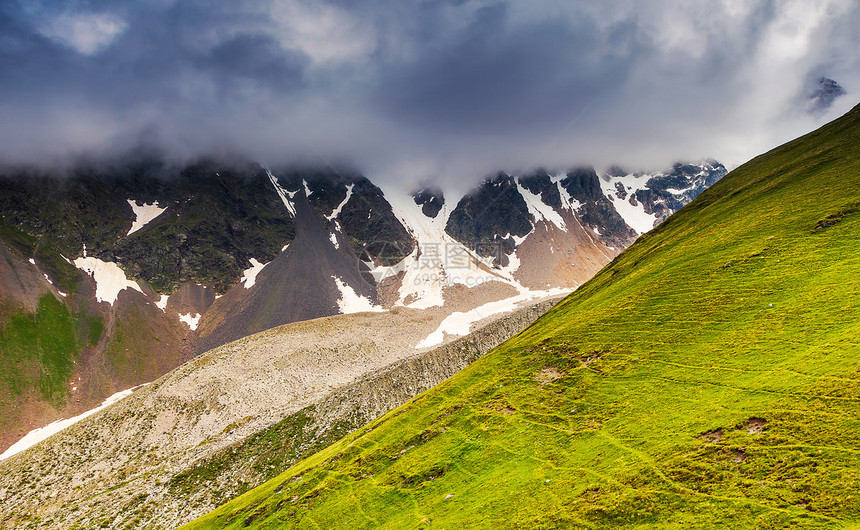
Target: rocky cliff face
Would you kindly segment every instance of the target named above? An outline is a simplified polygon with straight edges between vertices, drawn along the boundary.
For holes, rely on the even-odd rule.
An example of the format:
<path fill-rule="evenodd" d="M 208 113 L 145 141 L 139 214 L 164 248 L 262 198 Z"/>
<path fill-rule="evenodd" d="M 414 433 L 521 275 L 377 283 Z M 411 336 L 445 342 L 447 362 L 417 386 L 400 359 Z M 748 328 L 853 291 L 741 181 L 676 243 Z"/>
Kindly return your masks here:
<path fill-rule="evenodd" d="M 263 168 L 254 164 L 228 164 L 205 161 L 183 167 L 171 167 L 155 161 L 125 165 L 83 166 L 64 174 L 46 174 L 33 170 L 19 170 L 0 175 L 0 210 L 4 220 L 71 260 L 87 255 L 104 261 L 117 262 L 132 280 L 145 280 L 158 294 L 169 294 L 184 282 L 204 283 L 221 293 L 236 283 L 252 257 L 269 261 L 293 238 L 292 220 L 283 214 L 283 207 L 273 191 Z M 157 213 L 144 226 L 134 226 L 138 216 L 136 211 Z"/>
<path fill-rule="evenodd" d="M 726 175 L 727 171 L 724 165 L 711 161 L 700 164 L 675 164 L 671 170 L 664 173 L 658 173 L 653 175 L 641 174 L 633 176 L 638 180 L 648 179 L 644 188 L 634 190 L 624 184 L 625 175 L 620 175 L 620 179 L 614 183 L 618 192 L 618 198 L 626 199 L 631 203 L 642 203 L 645 213 L 655 215 L 655 222 L 660 223 L 673 213 L 694 199 L 706 189 Z"/>
<path fill-rule="evenodd" d="M 507 265 L 508 260 L 502 256 L 512 253 L 516 246 L 516 238 L 526 236 L 532 228 L 533 220 L 529 213 L 528 207 L 518 188 L 516 179 L 504 173 L 500 173 L 493 178 L 485 180 L 481 185 L 461 199 L 451 213 L 445 228 L 447 233 L 460 242 L 475 249 L 481 256 L 493 258 L 496 264 Z"/>

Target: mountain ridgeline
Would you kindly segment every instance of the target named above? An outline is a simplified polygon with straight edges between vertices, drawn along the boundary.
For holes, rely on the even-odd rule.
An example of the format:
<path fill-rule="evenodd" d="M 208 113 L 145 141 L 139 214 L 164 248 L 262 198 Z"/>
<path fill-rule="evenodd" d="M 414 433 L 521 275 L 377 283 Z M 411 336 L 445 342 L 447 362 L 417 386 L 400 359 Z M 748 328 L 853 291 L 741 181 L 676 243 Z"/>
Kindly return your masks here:
<path fill-rule="evenodd" d="M 184 528 L 349 528 L 464 527 L 582 528 L 853 527 L 860 523 L 860 456 L 855 446 L 860 427 L 857 403 L 860 398 L 860 254 L 857 246 L 860 239 L 860 105 L 840 119 L 743 164 L 613 259 L 608 266 L 525 330 L 446 381 Z M 684 195 L 669 178 L 661 194 L 618 189 L 610 201 L 617 205 L 623 191 L 659 217 L 658 205 Z M 501 177 L 491 182 L 507 198 L 513 183 Z M 708 175 L 679 166 L 679 175 Z"/>
<path fill-rule="evenodd" d="M 589 168 L 551 174 L 543 170 L 516 177 L 504 173 L 483 182 L 465 197 L 451 197 L 433 186 L 408 193 L 380 188 L 358 172 L 304 167 L 267 168 L 255 163 L 206 160 L 176 166 L 157 159 L 137 159 L 79 165 L 61 172 L 34 168 L 6 168 L 0 171 L 0 365 L 0 451 L 31 429 L 91 408 L 112 393 L 153 380 L 197 354 L 236 339 L 283 324 L 342 313 L 404 306 L 429 307 L 456 304 L 459 311 L 517 294 L 577 288 L 631 242 L 726 173 L 717 162 L 674 166 L 670 171 L 653 174 L 600 174 Z"/>

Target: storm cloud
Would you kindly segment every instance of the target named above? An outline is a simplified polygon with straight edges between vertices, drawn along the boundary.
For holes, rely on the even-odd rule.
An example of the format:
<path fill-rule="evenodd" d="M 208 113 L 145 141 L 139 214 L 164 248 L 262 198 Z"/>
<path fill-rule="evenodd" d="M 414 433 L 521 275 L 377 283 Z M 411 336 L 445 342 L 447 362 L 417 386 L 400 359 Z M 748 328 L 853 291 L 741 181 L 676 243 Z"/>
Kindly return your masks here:
<path fill-rule="evenodd" d="M 468 183 L 497 169 L 621 164 L 631 169 L 657 169 L 680 159 L 715 158 L 731 166 L 832 119 L 857 103 L 860 84 L 860 6 L 855 0 L 742 2 L 634 1 L 390 1 L 212 0 L 86 1 L 62 2 L 11 0 L 0 5 L 0 158 L 8 162 L 49 162 L 80 154 L 116 154 L 143 144 L 179 158 L 231 152 L 269 163 L 328 160 L 353 164 L 374 178 Z M 812 97 L 822 76 L 838 82 L 846 93 L 827 101 Z"/>

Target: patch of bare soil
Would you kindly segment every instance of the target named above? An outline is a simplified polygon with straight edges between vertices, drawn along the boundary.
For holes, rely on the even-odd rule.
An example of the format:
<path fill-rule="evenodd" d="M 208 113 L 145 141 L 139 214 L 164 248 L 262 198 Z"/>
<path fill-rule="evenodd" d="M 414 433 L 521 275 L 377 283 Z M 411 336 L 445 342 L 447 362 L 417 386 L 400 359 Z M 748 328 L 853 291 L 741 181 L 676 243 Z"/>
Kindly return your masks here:
<path fill-rule="evenodd" d="M 546 366 L 539 372 L 535 375 L 535 379 L 542 384 L 547 384 L 553 381 L 564 377 L 564 374 L 554 367 L 550 366 Z"/>
<path fill-rule="evenodd" d="M 711 443 L 717 443 L 721 441 L 724 435 L 724 432 L 722 428 L 717 428 L 705 432 L 699 435 L 699 438 L 707 441 Z"/>
<path fill-rule="evenodd" d="M 751 417 L 745 422 L 737 428 L 742 428 L 747 430 L 749 434 L 761 434 L 765 429 L 769 422 L 763 418 L 757 417 Z"/>

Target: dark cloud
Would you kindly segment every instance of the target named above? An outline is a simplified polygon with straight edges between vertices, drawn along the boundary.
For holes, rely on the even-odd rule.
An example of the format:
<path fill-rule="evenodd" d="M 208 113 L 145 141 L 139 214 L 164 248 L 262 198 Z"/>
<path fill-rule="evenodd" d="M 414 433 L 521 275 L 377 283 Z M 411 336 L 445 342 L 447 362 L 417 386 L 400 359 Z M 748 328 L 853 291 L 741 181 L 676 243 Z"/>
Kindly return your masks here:
<path fill-rule="evenodd" d="M 480 8 L 470 23 L 449 37 L 444 47 L 429 47 L 407 61 L 386 65 L 376 95 L 380 109 L 394 120 L 406 122 L 411 126 L 447 133 L 470 131 L 493 134 L 513 133 L 518 134 L 553 126 L 580 112 L 596 99 L 610 99 L 623 82 L 638 59 L 651 51 L 634 22 L 621 23 L 602 29 L 586 13 L 572 19 L 542 20 L 524 27 L 516 27 L 510 22 L 507 4 L 497 4 Z"/>
<path fill-rule="evenodd" d="M 232 152 L 275 163 L 304 158 L 348 161 L 381 178 L 471 180 L 500 168 L 510 169 L 588 163 L 649 168 L 665 166 L 679 158 L 714 157 L 731 165 L 810 129 L 855 104 L 860 83 L 860 6 L 853 0 L 758 2 L 682 2 L 677 0 L 588 2 L 465 0 L 444 2 L 265 0 L 235 2 L 226 0 L 86 1 L 11 0 L 0 4 L 0 158 L 12 161 L 51 161 L 81 152 L 113 154 L 142 144 L 177 157 Z M 849 94 L 808 113 L 809 81 L 823 76 L 837 80 Z"/>

